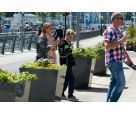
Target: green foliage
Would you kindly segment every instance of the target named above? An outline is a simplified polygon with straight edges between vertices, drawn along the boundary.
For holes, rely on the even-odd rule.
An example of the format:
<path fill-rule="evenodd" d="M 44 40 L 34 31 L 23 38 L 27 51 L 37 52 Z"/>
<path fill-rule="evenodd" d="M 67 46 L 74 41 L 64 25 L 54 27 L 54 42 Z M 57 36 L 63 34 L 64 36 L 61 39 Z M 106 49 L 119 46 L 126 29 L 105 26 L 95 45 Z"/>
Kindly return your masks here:
<path fill-rule="evenodd" d="M 102 42 L 98 43 L 95 47 L 95 49 L 98 51 L 96 52 L 100 52 L 105 51 L 104 42 Z"/>
<path fill-rule="evenodd" d="M 136 26 L 132 25 L 130 25 L 126 31 L 129 37 L 129 39 L 134 39 L 132 38 L 136 37 Z"/>
<path fill-rule="evenodd" d="M 105 51 L 105 49 L 104 42 L 102 42 L 98 43 L 94 48 L 96 49 L 97 56 L 98 54 L 98 60 Z"/>
<path fill-rule="evenodd" d="M 33 80 L 37 79 L 36 75 L 35 74 L 31 74 L 27 72 L 23 72 L 19 74 L 15 73 L 11 73 L 7 71 L 4 71 L 0 69 L 0 82 L 7 82 L 20 83 L 27 79 L 35 79 Z"/>
<path fill-rule="evenodd" d="M 136 38 L 135 39 L 134 38 L 132 42 L 134 43 L 132 44 L 136 46 Z"/>
<path fill-rule="evenodd" d="M 133 44 L 133 39 L 128 39 L 126 45 L 128 46 L 132 46 Z"/>
<path fill-rule="evenodd" d="M 36 62 L 27 63 L 22 65 L 21 67 L 24 68 L 33 68 L 46 69 L 51 69 L 60 70 L 66 67 L 65 65 L 59 66 L 56 64 L 51 63 L 51 61 L 47 60 L 40 60 Z"/>
<path fill-rule="evenodd" d="M 104 49 L 104 44 L 103 43 L 99 43 L 93 48 L 88 47 L 90 48 L 76 48 L 73 50 L 73 54 L 76 58 L 77 56 L 80 57 L 92 58 L 99 59 L 101 56 L 101 52 L 104 52 L 105 48 Z"/>
<path fill-rule="evenodd" d="M 5 16 L 5 13 L 4 12 L 0 12 L 0 16 Z"/>
<path fill-rule="evenodd" d="M 77 48 L 73 50 L 73 54 L 76 58 L 77 56 L 80 57 L 93 58 L 98 58 L 98 56 L 96 52 L 96 49 L 94 48 L 85 48 L 87 49 L 83 48 Z"/>

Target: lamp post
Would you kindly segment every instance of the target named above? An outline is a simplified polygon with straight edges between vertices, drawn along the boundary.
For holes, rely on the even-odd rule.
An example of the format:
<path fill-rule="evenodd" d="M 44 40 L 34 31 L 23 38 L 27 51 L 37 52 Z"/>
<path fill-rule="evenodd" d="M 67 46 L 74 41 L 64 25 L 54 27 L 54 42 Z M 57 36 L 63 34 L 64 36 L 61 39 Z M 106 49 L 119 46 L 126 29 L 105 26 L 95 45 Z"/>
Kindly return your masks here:
<path fill-rule="evenodd" d="M 65 38 L 66 26 L 66 18 L 69 14 L 69 12 L 63 12 L 64 20 L 64 36 Z"/>
<path fill-rule="evenodd" d="M 133 17 L 131 17 L 131 23 L 133 27 Z"/>
<path fill-rule="evenodd" d="M 102 35 L 102 30 L 103 32 L 102 27 L 103 16 L 100 16 L 100 21 L 101 25 L 101 29 L 100 33 L 101 31 L 101 37 Z"/>
<path fill-rule="evenodd" d="M 80 27 L 79 26 L 80 14 L 78 11 L 76 14 L 76 47 L 79 48 L 79 38 L 80 28 L 79 30 Z"/>

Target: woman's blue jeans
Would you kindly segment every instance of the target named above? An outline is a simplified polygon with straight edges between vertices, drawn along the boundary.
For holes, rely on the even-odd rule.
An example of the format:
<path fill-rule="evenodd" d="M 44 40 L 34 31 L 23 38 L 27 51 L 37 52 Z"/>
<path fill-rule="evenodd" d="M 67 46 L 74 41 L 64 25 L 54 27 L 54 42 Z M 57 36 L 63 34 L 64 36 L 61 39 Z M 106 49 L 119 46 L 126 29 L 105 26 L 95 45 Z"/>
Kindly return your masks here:
<path fill-rule="evenodd" d="M 111 73 L 110 83 L 109 85 L 107 97 L 107 102 L 117 102 L 120 97 L 125 86 L 125 81 L 126 83 L 124 73 L 123 66 L 122 62 L 110 62 L 108 65 L 108 67 Z"/>

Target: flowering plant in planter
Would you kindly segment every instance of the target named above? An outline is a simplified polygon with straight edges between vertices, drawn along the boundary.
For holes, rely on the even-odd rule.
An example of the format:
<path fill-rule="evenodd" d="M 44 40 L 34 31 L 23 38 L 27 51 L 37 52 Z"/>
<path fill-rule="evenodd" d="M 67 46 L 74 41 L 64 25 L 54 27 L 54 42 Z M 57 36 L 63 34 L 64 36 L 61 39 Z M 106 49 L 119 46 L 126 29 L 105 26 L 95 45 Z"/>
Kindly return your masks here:
<path fill-rule="evenodd" d="M 96 46 L 95 44 L 95 50 L 96 48 L 97 52 L 105 51 L 104 43 L 102 42 L 98 43 Z"/>
<path fill-rule="evenodd" d="M 35 74 L 31 74 L 27 72 L 21 72 L 20 74 L 16 73 L 11 73 L 7 71 L 2 71 L 4 70 L 0 69 L 0 101 L 13 101 L 17 100 L 15 98 L 16 96 L 21 98 L 22 96 L 22 100 L 24 97 L 25 95 L 26 97 L 26 92 L 28 93 L 29 92 L 29 88 L 27 87 L 28 88 L 26 91 L 25 85 L 26 84 L 30 83 L 29 80 L 30 82 L 32 78 L 33 80 L 37 79 L 37 76 Z M 25 101 L 27 101 L 27 96 L 24 100 Z"/>
<path fill-rule="evenodd" d="M 136 35 L 136 26 L 132 25 L 131 25 L 127 28 L 126 32 L 129 38 L 129 39 L 133 39 Z"/>
<path fill-rule="evenodd" d="M 0 69 L 0 82 L 7 82 L 18 83 L 22 83 L 24 80 L 29 79 L 35 79 L 33 80 L 37 79 L 36 75 L 35 74 L 31 74 L 27 72 L 23 72 L 19 74 L 15 73 L 11 73 L 7 71 L 2 71 L 4 70 Z"/>
<path fill-rule="evenodd" d="M 80 57 L 91 58 L 95 58 L 95 59 L 99 58 L 99 57 L 97 53 L 95 48 L 76 48 L 73 50 L 73 54 L 76 58 L 77 56 Z"/>
<path fill-rule="evenodd" d="M 134 39 L 133 40 L 133 49 L 136 53 L 136 38 Z"/>
<path fill-rule="evenodd" d="M 50 60 L 46 59 L 47 60 L 43 59 L 36 62 L 32 62 L 28 63 L 22 65 L 21 68 L 32 68 L 45 69 L 53 69 L 60 70 L 66 67 L 65 66 L 65 65 L 60 66 L 56 64 L 53 64 Z"/>
<path fill-rule="evenodd" d="M 32 62 L 24 64 L 19 68 L 21 73 L 23 71 L 28 71 L 29 73 L 33 73 L 37 75 L 38 79 L 37 80 L 33 80 L 31 81 L 31 85 L 29 99 L 30 102 L 40 102 L 38 101 L 46 102 L 50 102 L 54 101 L 56 97 L 60 97 L 58 98 L 61 99 L 63 88 L 65 78 L 66 70 L 66 66 L 64 65 L 60 66 L 51 62 L 51 60 L 45 59 L 41 59 L 35 62 Z"/>

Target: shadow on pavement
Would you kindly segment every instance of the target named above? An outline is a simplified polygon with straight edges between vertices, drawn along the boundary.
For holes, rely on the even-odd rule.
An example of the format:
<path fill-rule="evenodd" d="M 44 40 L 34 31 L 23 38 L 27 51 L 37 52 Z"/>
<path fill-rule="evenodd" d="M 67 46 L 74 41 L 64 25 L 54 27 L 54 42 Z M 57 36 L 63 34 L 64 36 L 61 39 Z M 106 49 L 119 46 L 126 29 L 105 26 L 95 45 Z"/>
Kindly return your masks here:
<path fill-rule="evenodd" d="M 126 87 L 123 89 L 128 89 L 130 87 Z"/>
<path fill-rule="evenodd" d="M 103 91 L 103 93 L 107 92 L 108 89 L 106 88 L 99 88 L 93 87 L 89 87 L 86 89 L 76 89 L 77 91 L 82 92 L 95 92 L 102 93 Z"/>
<path fill-rule="evenodd" d="M 123 69 L 129 69 L 129 67 L 123 67 Z"/>
<path fill-rule="evenodd" d="M 110 77 L 110 74 L 107 74 L 103 75 L 96 75 L 94 76 L 103 77 Z"/>
<path fill-rule="evenodd" d="M 82 92 L 92 92 L 103 93 L 107 93 L 108 89 L 108 86 L 107 88 L 103 88 L 93 87 L 89 87 L 85 89 L 76 89 L 77 91 Z M 128 89 L 128 87 L 123 88 L 126 89 Z"/>

